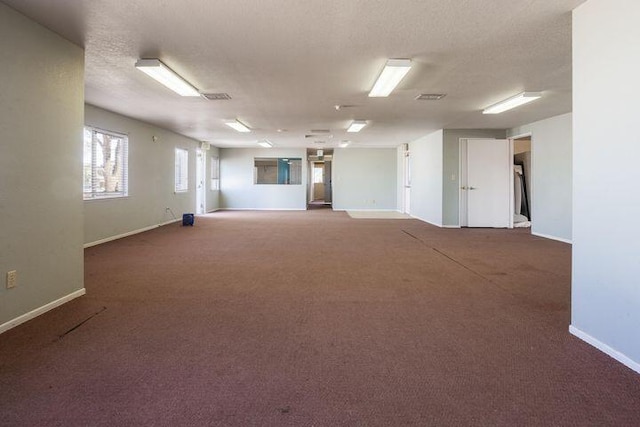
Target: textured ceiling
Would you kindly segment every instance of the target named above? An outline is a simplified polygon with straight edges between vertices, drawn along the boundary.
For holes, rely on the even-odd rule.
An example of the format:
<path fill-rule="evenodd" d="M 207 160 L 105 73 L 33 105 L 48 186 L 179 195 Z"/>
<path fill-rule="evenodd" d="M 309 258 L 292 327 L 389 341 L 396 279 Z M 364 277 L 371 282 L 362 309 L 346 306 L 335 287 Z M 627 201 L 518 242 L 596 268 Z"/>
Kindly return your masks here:
<path fill-rule="evenodd" d="M 256 140 L 268 138 L 277 146 L 317 147 L 313 140 L 326 140 L 325 148 L 335 147 L 343 139 L 353 140 L 352 146 L 393 146 L 414 140 L 439 128 L 508 128 L 571 111 L 571 10 L 585 0 L 187 0 L 3 0 L 7 4 L 82 47 L 86 53 L 85 95 L 87 103 L 130 116 L 218 146 L 255 146 Z M 134 68 L 137 58 L 159 58 L 203 92 L 227 92 L 233 99 L 221 102 L 179 97 Z M 388 99 L 366 97 L 387 58 L 411 58 L 415 66 Z M 521 108 L 495 116 L 481 115 L 482 108 L 523 91 L 544 91 L 544 98 Z M 239 134 L 222 124 L 228 118 L 237 118 L 255 130 L 248 134 Z M 358 134 L 346 134 L 346 127 L 352 119 L 367 119 L 370 125 Z M 419 93 L 447 93 L 441 101 L 415 101 Z M 329 129 L 332 137 L 304 138 L 313 129 Z M 335 110 L 336 104 L 354 106 Z"/>

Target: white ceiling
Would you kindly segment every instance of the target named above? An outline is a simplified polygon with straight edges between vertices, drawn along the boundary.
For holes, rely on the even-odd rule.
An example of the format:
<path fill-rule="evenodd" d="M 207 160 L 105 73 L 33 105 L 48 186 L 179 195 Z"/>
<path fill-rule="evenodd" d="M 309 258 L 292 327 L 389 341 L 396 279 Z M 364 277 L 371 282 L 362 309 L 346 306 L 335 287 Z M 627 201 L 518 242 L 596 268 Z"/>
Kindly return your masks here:
<path fill-rule="evenodd" d="M 157 0 L 1 0 L 7 4 L 82 47 L 86 53 L 85 96 L 88 103 L 135 118 L 220 147 L 255 146 L 255 141 L 266 138 L 281 147 L 316 147 L 314 140 L 326 140 L 325 148 L 335 147 L 343 139 L 351 139 L 356 146 L 393 146 L 414 140 L 440 128 L 509 128 L 571 111 L 571 10 L 585 0 Z M 226 92 L 233 98 L 224 102 L 180 97 L 133 68 L 138 58 L 159 58 L 203 92 Z M 414 67 L 389 98 L 368 98 L 369 91 L 387 58 L 412 58 Z M 482 108 L 525 90 L 544 91 L 544 98 L 519 109 L 494 116 L 482 115 Z M 255 130 L 248 134 L 240 134 L 222 124 L 228 118 L 237 118 Z M 346 134 L 345 129 L 352 119 L 367 119 L 370 125 L 358 134 Z M 414 101 L 419 93 L 447 93 L 441 101 Z M 332 138 L 304 138 L 313 129 L 330 129 Z M 335 110 L 337 103 L 354 107 Z"/>

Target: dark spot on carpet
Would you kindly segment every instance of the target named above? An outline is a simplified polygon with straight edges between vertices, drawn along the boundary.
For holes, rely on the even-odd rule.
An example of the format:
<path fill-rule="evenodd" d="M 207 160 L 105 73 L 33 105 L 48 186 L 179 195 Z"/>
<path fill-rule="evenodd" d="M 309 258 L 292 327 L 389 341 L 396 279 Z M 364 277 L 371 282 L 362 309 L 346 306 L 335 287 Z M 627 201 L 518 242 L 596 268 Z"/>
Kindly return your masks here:
<path fill-rule="evenodd" d="M 99 311 L 91 315 L 86 319 L 82 321 L 65 332 L 59 336 L 57 340 L 59 340 L 63 338 L 67 335 L 80 327 L 93 318 L 101 313 L 107 309 L 103 306 Z"/>

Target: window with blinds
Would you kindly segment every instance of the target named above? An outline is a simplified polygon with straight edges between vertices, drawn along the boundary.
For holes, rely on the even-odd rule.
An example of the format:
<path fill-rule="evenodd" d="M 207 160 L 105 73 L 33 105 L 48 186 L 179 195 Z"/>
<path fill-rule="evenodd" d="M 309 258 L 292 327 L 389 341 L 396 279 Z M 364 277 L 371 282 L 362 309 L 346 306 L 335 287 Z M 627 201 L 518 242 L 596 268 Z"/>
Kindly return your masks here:
<path fill-rule="evenodd" d="M 211 166 L 211 189 L 212 191 L 219 190 L 220 188 L 219 164 L 219 158 L 212 155 L 210 164 Z"/>
<path fill-rule="evenodd" d="M 84 200 L 107 198 L 124 197 L 128 196 L 128 136 L 91 127 L 84 127 L 83 182 L 83 196 Z"/>
<path fill-rule="evenodd" d="M 175 151 L 175 192 L 184 192 L 188 191 L 188 152 L 186 149 L 176 148 Z"/>

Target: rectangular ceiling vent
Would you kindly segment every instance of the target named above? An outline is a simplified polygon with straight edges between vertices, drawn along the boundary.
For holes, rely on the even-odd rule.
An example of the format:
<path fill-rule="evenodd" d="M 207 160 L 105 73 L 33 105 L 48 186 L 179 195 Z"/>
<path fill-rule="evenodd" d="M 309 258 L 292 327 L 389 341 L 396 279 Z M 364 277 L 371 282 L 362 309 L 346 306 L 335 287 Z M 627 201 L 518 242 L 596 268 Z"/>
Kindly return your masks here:
<path fill-rule="evenodd" d="M 203 93 L 205 94 L 201 94 L 203 98 L 214 101 L 217 100 L 230 100 L 231 98 L 230 94 L 224 93 Z"/>
<path fill-rule="evenodd" d="M 305 134 L 305 138 L 308 139 L 322 138 L 323 139 L 329 139 L 333 138 L 333 135 L 332 134 L 324 133 L 314 133 L 312 134 Z"/>
<path fill-rule="evenodd" d="M 327 142 L 322 140 L 317 140 L 313 142 L 315 143 L 313 144 L 324 144 Z"/>
<path fill-rule="evenodd" d="M 312 129 L 310 133 L 315 134 L 327 134 L 331 131 L 328 129 Z"/>
<path fill-rule="evenodd" d="M 420 94 L 414 99 L 422 101 L 424 100 L 427 101 L 435 101 L 440 100 L 446 96 L 446 94 Z"/>

